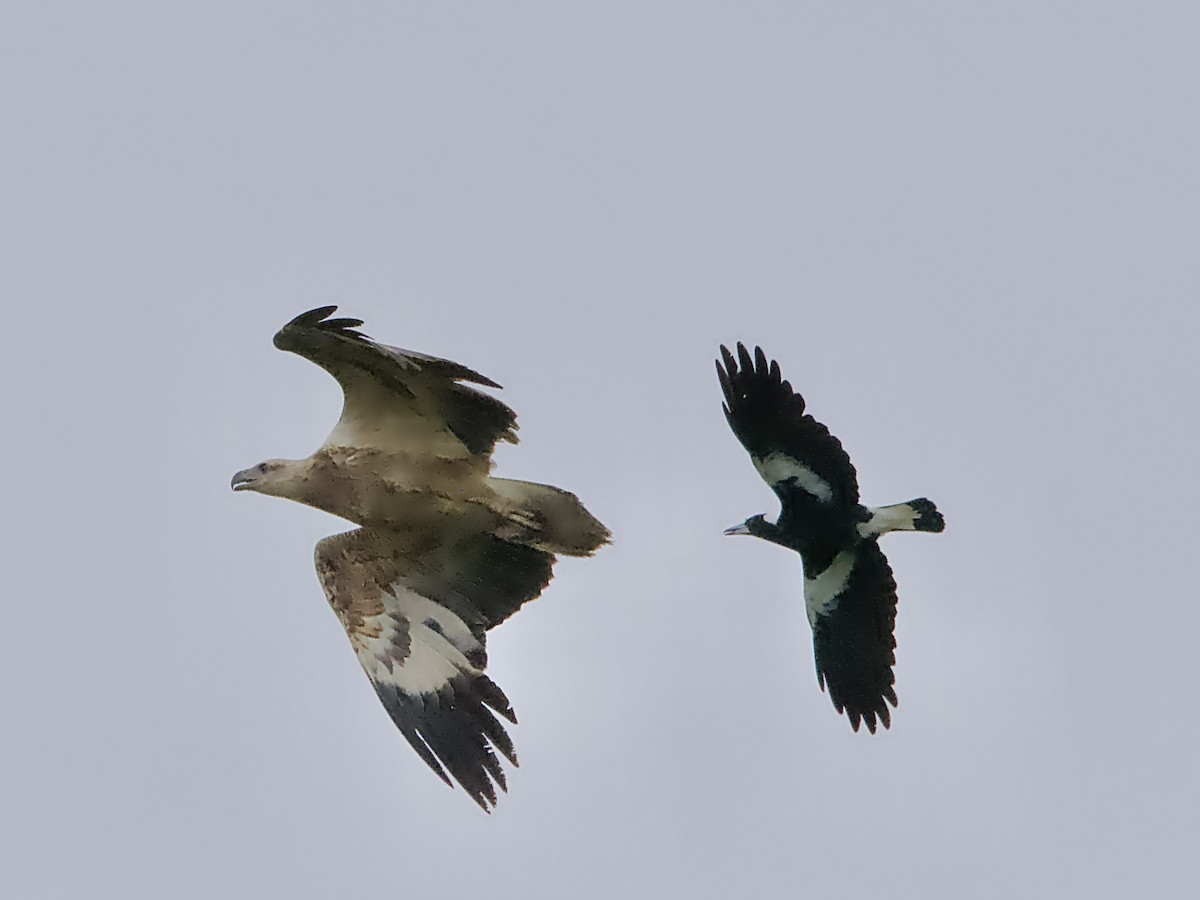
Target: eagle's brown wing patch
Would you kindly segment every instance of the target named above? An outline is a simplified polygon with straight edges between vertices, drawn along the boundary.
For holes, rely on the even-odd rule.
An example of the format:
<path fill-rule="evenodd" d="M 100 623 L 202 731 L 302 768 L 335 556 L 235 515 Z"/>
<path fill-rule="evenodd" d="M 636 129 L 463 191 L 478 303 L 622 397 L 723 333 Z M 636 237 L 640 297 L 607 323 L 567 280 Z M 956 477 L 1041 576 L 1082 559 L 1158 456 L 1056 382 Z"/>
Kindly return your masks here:
<path fill-rule="evenodd" d="M 497 803 L 496 786 L 506 791 L 506 777 L 495 752 L 517 765 L 513 744 L 497 714 L 515 724 L 516 717 L 506 697 L 484 672 L 487 660 L 483 634 L 491 617 L 521 605 L 512 598 L 538 592 L 549 578 L 548 568 L 523 577 L 515 575 L 515 557 L 508 571 L 510 598 L 489 609 L 481 599 L 489 594 L 487 553 L 474 562 L 457 555 L 459 544 L 416 534 L 360 529 L 321 540 L 316 549 L 316 568 L 330 603 L 344 626 L 361 665 L 397 727 L 425 762 L 448 784 L 453 777 L 485 811 Z M 490 594 L 504 596 L 495 581 Z"/>

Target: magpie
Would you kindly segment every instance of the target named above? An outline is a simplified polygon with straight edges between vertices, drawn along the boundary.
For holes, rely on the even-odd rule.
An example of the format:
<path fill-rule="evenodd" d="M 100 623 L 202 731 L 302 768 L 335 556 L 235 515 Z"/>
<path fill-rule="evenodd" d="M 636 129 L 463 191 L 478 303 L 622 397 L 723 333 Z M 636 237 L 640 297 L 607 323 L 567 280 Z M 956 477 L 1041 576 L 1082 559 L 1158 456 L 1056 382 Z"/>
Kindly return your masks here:
<path fill-rule="evenodd" d="M 733 433 L 749 453 L 756 470 L 778 496 L 782 509 L 775 523 L 758 514 L 723 533 L 753 535 L 796 551 L 803 561 L 805 606 L 813 634 L 817 680 L 823 691 L 827 688 L 835 709 L 847 715 L 856 733 L 862 720 L 873 734 L 878 722 L 890 728 L 889 705 L 898 706 L 894 688 L 896 587 L 891 569 L 877 542 L 880 536 L 891 531 L 943 532 L 946 523 L 934 503 L 924 497 L 891 506 L 869 508 L 860 503 L 855 469 L 839 440 L 807 412 L 805 401 L 782 376 L 779 365 L 756 346 L 753 356 L 738 342 L 736 357 L 723 345 L 716 366 L 724 397 L 723 410 Z"/>

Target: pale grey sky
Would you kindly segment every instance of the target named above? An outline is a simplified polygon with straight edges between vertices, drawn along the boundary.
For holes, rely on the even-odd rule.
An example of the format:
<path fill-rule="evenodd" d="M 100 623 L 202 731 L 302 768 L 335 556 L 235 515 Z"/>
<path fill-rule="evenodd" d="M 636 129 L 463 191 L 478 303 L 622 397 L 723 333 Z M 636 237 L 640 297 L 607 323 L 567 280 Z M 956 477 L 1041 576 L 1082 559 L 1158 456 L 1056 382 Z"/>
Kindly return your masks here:
<path fill-rule="evenodd" d="M 0 243 L 3 253 L 7 601 L 0 636 L 0 895 L 19 898 L 632 897 L 1194 897 L 1199 826 L 1194 666 L 1200 611 L 1193 572 L 1200 216 L 1200 7 L 1193 3 L 84 4 L 8 3 L 0 15 Z M 492 674 L 514 702 L 520 767 L 492 817 L 433 777 L 388 721 L 325 602 L 310 563 L 313 543 L 343 523 L 294 504 L 228 492 L 230 474 L 267 456 L 304 456 L 325 436 L 338 411 L 337 385 L 315 366 L 271 348 L 272 332 L 296 312 L 334 302 L 382 341 L 460 360 L 497 380 L 520 417 L 522 445 L 500 451 L 498 472 L 574 489 L 617 537 L 595 560 L 561 562 L 550 591 L 491 636 Z M 723 527 L 777 507 L 724 422 L 712 362 L 719 342 L 760 342 L 852 453 L 867 503 L 932 496 L 948 518 L 947 533 L 885 539 L 900 588 L 897 710 L 890 733 L 854 734 L 816 686 L 797 558 L 765 543 L 721 537 Z"/>

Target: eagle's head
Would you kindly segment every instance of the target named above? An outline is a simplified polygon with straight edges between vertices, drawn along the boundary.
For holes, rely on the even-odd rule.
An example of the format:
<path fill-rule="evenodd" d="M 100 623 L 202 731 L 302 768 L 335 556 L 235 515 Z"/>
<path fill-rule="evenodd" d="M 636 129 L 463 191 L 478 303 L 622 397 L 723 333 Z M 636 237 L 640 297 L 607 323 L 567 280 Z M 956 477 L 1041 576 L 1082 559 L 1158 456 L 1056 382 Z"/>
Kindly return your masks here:
<path fill-rule="evenodd" d="M 278 459 L 272 459 L 236 473 L 231 480 L 231 487 L 234 491 L 249 490 L 269 495 L 280 496 L 288 496 L 296 475 L 297 461 Z"/>

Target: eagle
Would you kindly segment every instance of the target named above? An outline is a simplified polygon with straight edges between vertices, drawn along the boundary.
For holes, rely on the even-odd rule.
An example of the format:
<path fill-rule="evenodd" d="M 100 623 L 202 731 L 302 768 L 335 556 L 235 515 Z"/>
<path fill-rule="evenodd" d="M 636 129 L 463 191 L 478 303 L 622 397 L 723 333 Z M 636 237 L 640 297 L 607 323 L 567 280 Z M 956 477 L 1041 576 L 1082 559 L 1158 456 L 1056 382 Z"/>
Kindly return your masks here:
<path fill-rule="evenodd" d="M 358 331 L 362 320 L 331 317 L 337 307 L 327 306 L 298 315 L 274 335 L 274 347 L 309 359 L 336 378 L 345 396 L 341 416 L 324 443 L 305 460 L 271 459 L 233 475 L 231 489 L 286 498 L 331 513 L 359 527 L 319 541 L 314 559 L 320 583 L 379 699 L 410 746 L 448 786 L 454 780 L 489 813 L 508 784 L 496 752 L 517 766 L 515 748 L 501 720 L 517 721 L 507 696 L 486 674 L 486 633 L 541 593 L 551 579 L 556 554 L 587 557 L 610 540 L 610 533 L 571 493 L 549 485 L 491 477 L 492 453 L 498 441 L 517 443 L 515 412 L 474 385 L 499 389 L 497 383 L 458 363 L 378 343 Z"/>
<path fill-rule="evenodd" d="M 818 685 L 827 690 L 837 711 L 847 715 L 855 732 L 863 721 L 873 734 L 879 722 L 890 728 L 890 710 L 898 702 L 894 688 L 896 585 L 890 566 L 878 545 L 879 536 L 892 531 L 943 532 L 946 523 L 934 503 L 924 497 L 892 506 L 868 507 L 860 503 L 855 469 L 839 440 L 807 412 L 805 401 L 782 376 L 779 365 L 756 346 L 753 356 L 738 342 L 737 357 L 722 345 L 716 367 L 724 397 L 723 410 L 732 431 L 748 452 L 757 471 L 779 498 L 782 510 L 774 523 L 760 513 L 723 532 L 728 535 L 753 535 L 796 551 L 802 559 L 806 613 L 812 630 Z"/>

